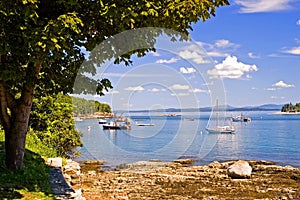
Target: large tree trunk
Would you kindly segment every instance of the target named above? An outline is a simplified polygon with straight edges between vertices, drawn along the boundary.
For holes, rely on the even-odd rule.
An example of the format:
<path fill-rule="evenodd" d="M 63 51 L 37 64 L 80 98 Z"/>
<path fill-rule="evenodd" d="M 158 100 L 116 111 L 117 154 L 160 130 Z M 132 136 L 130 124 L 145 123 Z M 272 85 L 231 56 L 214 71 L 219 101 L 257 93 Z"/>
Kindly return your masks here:
<path fill-rule="evenodd" d="M 41 67 L 42 62 L 35 65 L 33 63 L 29 63 L 27 69 L 26 76 L 26 80 L 23 84 L 23 86 L 20 98 L 16 99 L 10 92 L 10 88 L 5 84 L 5 82 L 0 80 L 0 109 L 1 113 L 0 116 L 1 120 L 5 133 L 5 139 L 6 161 L 6 166 L 11 169 L 16 169 L 22 167 L 25 150 L 26 134 L 27 132 L 30 113 L 32 107 L 34 87 L 35 87 L 35 81 L 39 72 Z"/>
<path fill-rule="evenodd" d="M 24 105 L 23 102 L 16 107 L 16 111 L 12 117 L 10 129 L 6 130 L 5 131 L 5 140 L 6 160 L 6 166 L 11 169 L 16 169 L 22 167 L 25 150 L 26 135 L 28 126 L 28 122 L 30 114 L 31 107 L 32 101 L 32 97 L 30 101 L 26 102 L 30 104 Z"/>

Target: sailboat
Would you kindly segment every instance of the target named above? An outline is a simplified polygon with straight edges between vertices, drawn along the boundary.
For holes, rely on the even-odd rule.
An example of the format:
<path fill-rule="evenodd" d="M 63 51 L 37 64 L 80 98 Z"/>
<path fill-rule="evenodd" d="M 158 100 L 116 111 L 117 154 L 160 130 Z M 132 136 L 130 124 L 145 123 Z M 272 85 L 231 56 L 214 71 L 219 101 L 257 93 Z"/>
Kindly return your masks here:
<path fill-rule="evenodd" d="M 216 127 L 211 128 L 207 127 L 206 129 L 208 132 L 209 133 L 217 133 L 226 134 L 230 134 L 235 132 L 235 128 L 232 126 L 219 126 L 219 121 L 218 104 L 218 99 L 216 99 Z"/>

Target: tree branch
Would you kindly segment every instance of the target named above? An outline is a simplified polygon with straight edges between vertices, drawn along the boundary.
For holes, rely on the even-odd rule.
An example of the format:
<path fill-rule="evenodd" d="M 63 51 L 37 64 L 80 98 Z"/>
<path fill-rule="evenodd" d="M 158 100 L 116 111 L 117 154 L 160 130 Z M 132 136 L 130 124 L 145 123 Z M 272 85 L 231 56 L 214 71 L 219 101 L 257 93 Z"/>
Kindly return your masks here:
<path fill-rule="evenodd" d="M 42 66 L 42 62 L 39 62 L 35 64 L 33 63 L 29 63 L 27 68 L 26 75 L 26 82 L 24 83 L 21 95 L 20 101 L 22 101 L 26 106 L 30 106 L 30 110 L 31 108 L 32 100 L 33 98 L 35 85 Z"/>

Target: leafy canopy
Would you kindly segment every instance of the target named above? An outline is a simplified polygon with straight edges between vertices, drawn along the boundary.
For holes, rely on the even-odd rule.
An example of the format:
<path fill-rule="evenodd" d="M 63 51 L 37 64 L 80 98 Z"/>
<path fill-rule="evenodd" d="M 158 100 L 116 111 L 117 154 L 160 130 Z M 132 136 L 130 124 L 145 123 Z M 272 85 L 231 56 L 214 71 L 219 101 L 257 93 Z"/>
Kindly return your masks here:
<path fill-rule="evenodd" d="M 1 66 L 0 81 L 4 81 L 7 89 L 14 95 L 19 94 L 24 88 L 24 84 L 30 85 L 35 84 L 38 94 L 47 93 L 56 93 L 61 91 L 65 93 L 72 92 L 72 86 L 84 57 L 81 49 L 84 48 L 89 51 L 109 37 L 127 30 L 143 27 L 161 27 L 188 34 L 188 29 L 192 29 L 191 24 L 200 20 L 204 21 L 214 15 L 217 7 L 229 4 L 228 0 L 166 0 L 162 1 L 150 0 L 138 0 L 134 1 L 126 0 L 17 0 L 13 1 L 0 1 L 0 44 Z M 115 61 L 130 64 L 130 55 L 134 53 L 142 57 L 146 52 L 154 49 L 150 48 L 130 52 Z M 92 83 L 97 84 L 99 88 L 98 93 L 103 95 L 102 91 L 111 87 L 109 80 L 104 79 L 96 81 L 91 80 Z M 103 53 L 105 59 L 113 57 L 116 50 L 112 47 Z M 88 73 L 94 74 L 96 70 L 92 64 L 84 69 L 83 77 Z M 153 46 L 155 42 L 154 35 L 147 40 Z M 32 67 L 40 64 L 40 68 Z"/>

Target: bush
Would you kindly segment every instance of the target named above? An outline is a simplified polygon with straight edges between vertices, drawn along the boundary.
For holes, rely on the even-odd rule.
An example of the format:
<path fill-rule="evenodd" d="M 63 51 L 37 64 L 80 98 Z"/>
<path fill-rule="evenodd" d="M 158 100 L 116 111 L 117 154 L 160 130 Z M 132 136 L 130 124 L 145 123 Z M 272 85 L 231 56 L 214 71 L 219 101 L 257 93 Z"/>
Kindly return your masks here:
<path fill-rule="evenodd" d="M 75 130 L 74 121 L 72 117 L 72 100 L 70 96 L 59 94 L 55 96 L 40 97 L 39 99 L 35 99 L 34 101 L 29 124 L 30 128 L 28 135 L 31 137 L 38 137 L 36 141 L 40 141 L 56 152 L 57 156 L 66 157 L 71 155 L 74 148 L 82 145 L 80 139 L 81 133 Z"/>

